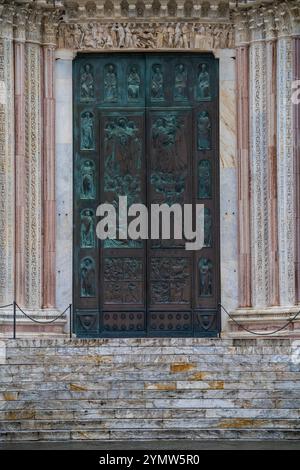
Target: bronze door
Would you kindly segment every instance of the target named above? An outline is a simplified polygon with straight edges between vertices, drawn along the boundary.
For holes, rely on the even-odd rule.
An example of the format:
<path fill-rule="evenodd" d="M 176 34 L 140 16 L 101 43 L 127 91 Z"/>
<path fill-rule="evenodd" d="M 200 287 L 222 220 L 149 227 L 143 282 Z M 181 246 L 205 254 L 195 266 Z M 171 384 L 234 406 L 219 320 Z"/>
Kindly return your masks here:
<path fill-rule="evenodd" d="M 220 330 L 220 322 L 218 305 L 220 292 L 219 260 L 219 176 L 218 61 L 211 56 L 181 53 L 165 54 L 85 54 L 78 56 L 74 62 L 74 285 L 74 331 L 81 337 L 134 336 L 216 336 Z M 118 210 L 119 196 L 127 196 L 128 205 L 135 203 L 151 204 L 202 203 L 205 207 L 204 247 L 199 251 L 186 251 L 185 240 L 133 240 L 121 239 L 100 241 L 96 236 L 96 209 L 100 203 L 109 202 Z"/>

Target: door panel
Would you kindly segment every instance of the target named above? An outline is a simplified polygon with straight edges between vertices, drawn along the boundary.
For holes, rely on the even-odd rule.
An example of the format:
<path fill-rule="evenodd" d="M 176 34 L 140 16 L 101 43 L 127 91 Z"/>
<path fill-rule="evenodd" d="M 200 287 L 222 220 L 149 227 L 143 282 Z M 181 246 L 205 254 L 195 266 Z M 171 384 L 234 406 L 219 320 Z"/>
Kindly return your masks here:
<path fill-rule="evenodd" d="M 74 61 L 74 319 L 75 330 L 78 336 L 215 336 L 220 329 L 218 306 L 220 288 L 219 263 L 219 229 L 218 82 L 218 63 L 212 56 L 180 53 L 168 54 L 81 54 Z M 109 202 L 117 209 L 119 196 L 127 196 L 129 206 L 133 203 L 156 204 L 171 204 L 200 203 L 205 204 L 205 219 L 204 248 L 198 252 L 185 250 L 185 238 L 178 240 L 99 240 L 94 233 L 98 220 L 95 213 L 99 203 Z"/>

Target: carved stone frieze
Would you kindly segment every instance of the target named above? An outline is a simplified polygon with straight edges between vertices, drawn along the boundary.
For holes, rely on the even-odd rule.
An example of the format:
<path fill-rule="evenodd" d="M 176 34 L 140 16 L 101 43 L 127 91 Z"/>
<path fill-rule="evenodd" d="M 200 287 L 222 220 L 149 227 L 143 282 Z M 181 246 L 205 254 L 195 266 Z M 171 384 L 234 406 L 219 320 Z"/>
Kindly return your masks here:
<path fill-rule="evenodd" d="M 228 23 L 192 23 L 188 22 L 166 23 L 139 23 L 135 22 L 123 23 L 62 23 L 59 25 L 58 42 L 58 48 L 69 48 L 77 50 L 116 49 L 133 49 L 137 48 L 142 49 L 194 49 L 209 50 L 221 48 L 230 48 L 234 47 L 234 34 L 232 25 Z"/>

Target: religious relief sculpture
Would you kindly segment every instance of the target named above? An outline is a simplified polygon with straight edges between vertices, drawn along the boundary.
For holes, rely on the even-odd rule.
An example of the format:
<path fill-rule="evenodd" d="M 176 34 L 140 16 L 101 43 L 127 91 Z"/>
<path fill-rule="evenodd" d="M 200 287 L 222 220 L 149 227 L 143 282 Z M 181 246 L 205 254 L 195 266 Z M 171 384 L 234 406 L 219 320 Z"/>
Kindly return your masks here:
<path fill-rule="evenodd" d="M 211 211 L 210 209 L 205 207 L 204 210 L 204 247 L 212 247 L 212 218 Z"/>
<path fill-rule="evenodd" d="M 104 259 L 105 303 L 122 303 L 131 304 L 142 303 L 142 289 L 143 269 L 143 264 L 142 259 L 122 257 L 112 257 Z"/>
<path fill-rule="evenodd" d="M 210 77 L 207 64 L 200 64 L 199 69 L 198 75 L 197 92 L 197 98 L 200 100 L 210 100 L 211 98 Z"/>
<path fill-rule="evenodd" d="M 174 95 L 174 99 L 177 101 L 186 100 L 187 98 L 187 71 L 184 64 L 179 64 L 176 66 L 175 73 Z"/>
<path fill-rule="evenodd" d="M 88 64 L 86 64 L 81 68 L 80 79 L 80 97 L 81 101 L 88 101 L 93 100 L 94 96 L 94 80 L 93 69 L 92 65 Z"/>
<path fill-rule="evenodd" d="M 198 195 L 199 199 L 211 198 L 212 196 L 212 181 L 211 166 L 211 162 L 207 160 L 202 160 L 199 162 L 198 171 Z"/>
<path fill-rule="evenodd" d="M 134 65 L 133 64 L 130 68 L 127 81 L 128 99 L 130 101 L 135 101 L 139 99 L 140 97 L 141 78 L 139 73 L 138 66 Z"/>
<path fill-rule="evenodd" d="M 80 244 L 81 248 L 93 248 L 95 245 L 95 226 L 94 211 L 90 209 L 85 209 L 81 212 L 81 216 L 80 239 Z"/>
<path fill-rule="evenodd" d="M 151 260 L 150 276 L 151 282 L 151 301 L 153 304 L 162 303 L 185 303 L 189 302 L 189 262 L 188 258 L 180 257 L 153 257 Z"/>
<path fill-rule="evenodd" d="M 164 99 L 163 80 L 162 66 L 159 64 L 155 64 L 152 66 L 151 81 L 151 97 L 153 101 L 160 101 Z"/>
<path fill-rule="evenodd" d="M 80 266 L 80 297 L 95 297 L 96 290 L 95 285 L 95 265 L 94 260 L 90 257 L 86 257 L 82 259 Z"/>
<path fill-rule="evenodd" d="M 187 171 L 186 150 L 184 137 L 185 123 L 184 119 L 175 113 L 161 113 L 161 115 L 154 120 L 152 127 L 152 160 L 150 181 L 157 196 L 153 202 L 159 203 L 164 202 L 170 205 L 177 203 L 183 203 Z"/>
<path fill-rule="evenodd" d="M 111 64 L 109 64 L 105 66 L 104 80 L 104 100 L 108 102 L 116 102 L 118 99 L 118 89 L 117 74 L 115 65 Z"/>
<path fill-rule="evenodd" d="M 95 163 L 90 160 L 85 160 L 82 164 L 80 170 L 80 199 L 95 199 L 96 195 L 95 186 Z"/>
<path fill-rule="evenodd" d="M 163 48 L 168 49 L 172 48 L 210 50 L 221 48 L 234 48 L 234 36 L 232 24 L 226 23 L 195 23 L 184 21 L 185 22 L 155 23 L 136 23 L 132 22 L 122 23 L 107 23 L 103 24 L 95 23 L 61 23 L 59 27 L 59 47 L 81 50 L 134 48 L 149 49 Z M 123 8 L 128 9 L 128 2 L 122 2 Z M 154 2 L 152 7 L 156 8 Z"/>
<path fill-rule="evenodd" d="M 92 112 L 88 111 L 81 113 L 81 135 L 80 146 L 81 150 L 93 150 L 94 148 L 94 116 Z"/>
<path fill-rule="evenodd" d="M 198 263 L 199 273 L 199 296 L 202 297 L 209 297 L 213 295 L 213 266 L 211 260 L 207 258 L 203 257 L 201 258 L 200 258 Z"/>
<path fill-rule="evenodd" d="M 198 150 L 207 150 L 211 149 L 211 123 L 209 115 L 207 111 L 201 111 L 198 116 L 197 128 L 198 132 L 198 140 L 197 144 Z"/>

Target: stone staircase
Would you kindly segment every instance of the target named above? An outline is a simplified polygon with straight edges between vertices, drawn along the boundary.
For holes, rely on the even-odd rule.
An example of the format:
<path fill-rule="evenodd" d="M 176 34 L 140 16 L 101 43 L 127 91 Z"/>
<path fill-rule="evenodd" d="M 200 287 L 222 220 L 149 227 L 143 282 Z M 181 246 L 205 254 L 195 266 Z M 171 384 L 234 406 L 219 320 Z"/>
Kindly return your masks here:
<path fill-rule="evenodd" d="M 291 361 L 292 340 L 286 339 L 215 339 L 173 338 L 69 340 L 64 338 L 50 339 L 24 339 L 2 341 L 0 373 L 0 439 L 10 441 L 39 440 L 93 440 L 202 439 L 300 439 L 300 366 Z"/>

